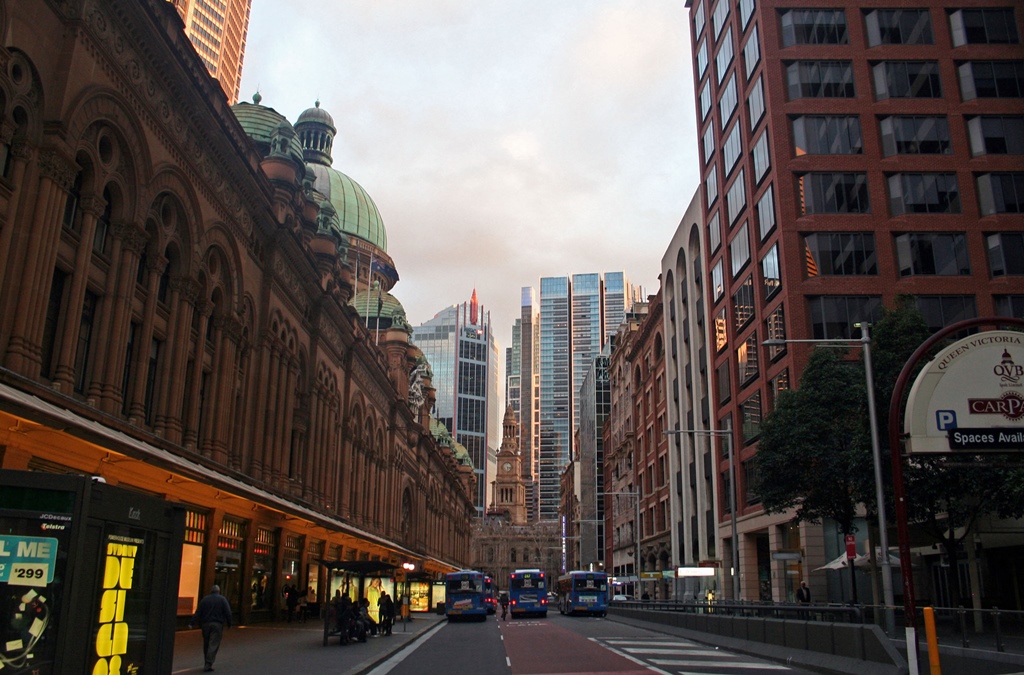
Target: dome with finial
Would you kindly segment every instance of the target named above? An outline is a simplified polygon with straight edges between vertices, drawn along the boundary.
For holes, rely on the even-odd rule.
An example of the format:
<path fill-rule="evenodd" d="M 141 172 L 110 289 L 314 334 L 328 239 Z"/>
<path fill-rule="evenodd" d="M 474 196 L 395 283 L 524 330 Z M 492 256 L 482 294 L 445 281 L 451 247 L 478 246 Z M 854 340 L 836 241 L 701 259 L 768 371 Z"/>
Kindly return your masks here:
<path fill-rule="evenodd" d="M 242 101 L 231 107 L 232 111 L 243 130 L 255 143 L 262 157 L 270 156 L 273 138 L 283 124 L 293 132 L 288 142 L 286 155 L 303 163 L 303 149 L 298 137 L 291 124 L 284 116 L 272 108 L 261 105 L 262 97 L 258 91 L 252 96 L 252 103 Z"/>
<path fill-rule="evenodd" d="M 322 108 L 318 99 L 314 107 L 306 110 L 301 114 L 294 125 L 302 148 L 308 171 L 315 175 L 315 189 L 331 201 L 335 208 L 343 232 L 367 241 L 383 251 L 387 252 L 387 236 L 382 219 L 376 205 L 366 191 L 350 177 L 333 167 L 332 151 L 336 130 L 332 116 Z"/>
<path fill-rule="evenodd" d="M 320 100 L 316 99 L 314 107 L 307 109 L 300 114 L 296 122 L 296 126 L 304 122 L 316 122 L 324 125 L 330 128 L 333 134 L 336 130 L 333 118 L 327 111 L 320 107 Z"/>

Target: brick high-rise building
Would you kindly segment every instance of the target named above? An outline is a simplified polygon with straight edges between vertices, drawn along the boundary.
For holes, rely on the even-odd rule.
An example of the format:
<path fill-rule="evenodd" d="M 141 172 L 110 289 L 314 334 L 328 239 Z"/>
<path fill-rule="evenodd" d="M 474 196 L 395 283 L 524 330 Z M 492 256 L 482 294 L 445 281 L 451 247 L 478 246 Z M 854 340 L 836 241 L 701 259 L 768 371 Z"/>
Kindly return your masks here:
<path fill-rule="evenodd" d="M 241 76 L 251 4 L 252 0 L 217 0 L 209 2 L 201 0 L 169 0 L 179 12 L 185 24 L 185 31 L 210 74 L 217 79 L 232 105 L 238 101 Z"/>
<path fill-rule="evenodd" d="M 859 338 L 855 322 L 871 321 L 900 294 L 912 294 L 934 330 L 971 316 L 1024 314 L 1024 54 L 1020 42 L 1024 21 L 1020 3 L 1002 0 L 867 2 L 768 0 L 693 0 L 689 1 L 707 249 L 705 256 L 714 386 L 711 422 L 716 429 L 730 429 L 739 460 L 736 473 L 741 577 L 743 599 L 791 600 L 797 584 L 834 546 L 835 533 L 819 526 L 792 526 L 790 514 L 766 516 L 747 483 L 763 414 L 771 410 L 776 393 L 798 380 L 811 346 L 763 347 L 765 339 Z M 726 440 L 717 437 L 719 496 L 729 494 Z M 728 517 L 718 519 L 724 559 L 729 561 L 733 544 Z M 773 562 L 772 552 L 804 551 L 803 561 Z"/>

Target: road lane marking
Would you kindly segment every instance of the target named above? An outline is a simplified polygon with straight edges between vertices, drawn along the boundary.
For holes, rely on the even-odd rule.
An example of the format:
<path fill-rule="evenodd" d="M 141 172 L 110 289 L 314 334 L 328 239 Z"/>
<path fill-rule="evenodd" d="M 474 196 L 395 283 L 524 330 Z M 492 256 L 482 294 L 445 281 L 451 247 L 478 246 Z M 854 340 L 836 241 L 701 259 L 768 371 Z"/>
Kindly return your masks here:
<path fill-rule="evenodd" d="M 682 657 L 699 656 L 705 656 L 722 657 L 727 655 L 719 650 L 695 649 L 657 649 L 635 648 L 624 648 L 628 652 L 640 655 L 648 654 L 653 655 L 673 655 Z"/>
<path fill-rule="evenodd" d="M 781 665 L 766 663 L 742 662 L 727 661 L 723 660 L 718 662 L 695 660 L 680 660 L 658 659 L 651 659 L 651 662 L 658 665 L 669 666 L 721 668 L 734 669 L 738 668 L 743 669 L 788 670 L 792 668 Z"/>
<path fill-rule="evenodd" d="M 439 622 L 436 626 L 428 630 L 418 638 L 403 649 L 370 671 L 367 675 L 385 675 L 393 669 L 409 656 L 434 634 L 445 626 L 446 622 Z"/>
<path fill-rule="evenodd" d="M 648 670 L 659 673 L 662 675 L 674 675 L 676 674 L 654 667 L 654 666 L 627 653 L 619 649 L 617 649 L 606 644 L 601 645 L 606 649 L 627 659 L 643 667 Z M 598 644 L 602 644 L 599 639 L 591 637 L 590 640 L 595 642 Z"/>

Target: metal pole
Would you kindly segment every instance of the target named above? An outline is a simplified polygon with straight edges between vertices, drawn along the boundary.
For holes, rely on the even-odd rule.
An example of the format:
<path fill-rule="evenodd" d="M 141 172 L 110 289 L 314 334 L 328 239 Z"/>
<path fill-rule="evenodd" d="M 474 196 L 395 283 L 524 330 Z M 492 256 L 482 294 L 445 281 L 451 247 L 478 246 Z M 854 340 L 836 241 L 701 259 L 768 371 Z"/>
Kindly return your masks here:
<path fill-rule="evenodd" d="M 882 578 L 886 634 L 893 635 L 895 630 L 893 609 L 894 600 L 884 495 L 877 416 L 874 391 L 873 370 L 870 347 L 869 323 L 861 322 L 861 342 L 865 366 L 868 406 L 873 459 L 880 545 L 882 552 Z"/>
<path fill-rule="evenodd" d="M 640 573 L 640 493 L 638 484 L 635 496 L 636 512 L 636 516 L 634 532 L 635 548 L 635 560 L 638 585 L 642 595 L 643 590 Z"/>
<path fill-rule="evenodd" d="M 733 439 L 731 435 L 726 435 L 729 445 L 730 499 L 731 516 L 730 520 L 732 543 L 732 578 L 733 600 L 739 602 L 741 593 L 740 582 L 739 557 L 739 544 L 737 524 L 736 478 Z"/>

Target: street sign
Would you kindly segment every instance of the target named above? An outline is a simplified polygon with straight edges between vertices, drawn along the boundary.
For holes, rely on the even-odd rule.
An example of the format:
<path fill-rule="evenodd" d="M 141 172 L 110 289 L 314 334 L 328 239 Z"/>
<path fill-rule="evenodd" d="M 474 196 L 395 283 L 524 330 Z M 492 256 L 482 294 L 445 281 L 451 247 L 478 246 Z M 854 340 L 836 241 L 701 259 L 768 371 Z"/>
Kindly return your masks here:
<path fill-rule="evenodd" d="M 853 559 L 857 557 L 856 540 L 855 535 L 851 534 L 847 534 L 845 537 L 845 542 L 847 558 Z"/>
<path fill-rule="evenodd" d="M 1024 334 L 1013 331 L 988 331 L 969 336 L 941 350 L 918 375 L 910 391 L 904 425 L 908 437 L 907 450 L 912 453 L 1011 451 L 1024 448 Z"/>

